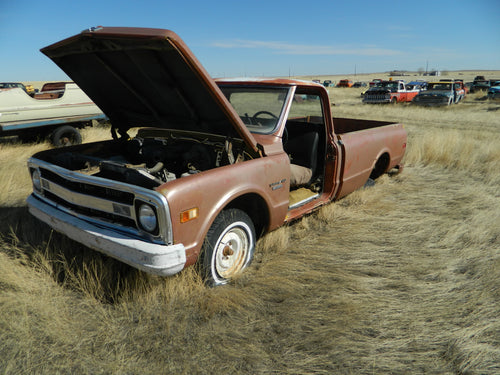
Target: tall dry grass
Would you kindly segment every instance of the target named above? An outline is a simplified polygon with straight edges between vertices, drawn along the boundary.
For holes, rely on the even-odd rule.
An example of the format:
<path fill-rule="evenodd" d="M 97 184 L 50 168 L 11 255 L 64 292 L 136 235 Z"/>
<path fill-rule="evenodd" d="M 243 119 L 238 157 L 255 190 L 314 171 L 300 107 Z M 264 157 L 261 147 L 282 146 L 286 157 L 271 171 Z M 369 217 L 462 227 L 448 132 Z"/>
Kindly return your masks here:
<path fill-rule="evenodd" d="M 31 188 L 25 167 L 27 156 L 46 145 L 0 145 L 0 178 L 2 182 L 0 211 L 0 372 L 8 374 L 28 373 L 191 374 L 493 374 L 500 373 L 500 195 L 500 137 L 499 104 L 479 101 L 444 109 L 406 106 L 363 106 L 357 92 L 333 89 L 334 115 L 402 121 L 410 134 L 404 172 L 396 177 L 383 176 L 374 187 L 356 192 L 291 225 L 273 232 L 260 241 L 252 267 L 231 285 L 219 288 L 206 288 L 192 268 L 168 279 L 149 276 L 89 250 L 48 229 L 29 215 L 23 202 Z M 98 139 L 107 135 L 90 130 L 85 139 Z"/>

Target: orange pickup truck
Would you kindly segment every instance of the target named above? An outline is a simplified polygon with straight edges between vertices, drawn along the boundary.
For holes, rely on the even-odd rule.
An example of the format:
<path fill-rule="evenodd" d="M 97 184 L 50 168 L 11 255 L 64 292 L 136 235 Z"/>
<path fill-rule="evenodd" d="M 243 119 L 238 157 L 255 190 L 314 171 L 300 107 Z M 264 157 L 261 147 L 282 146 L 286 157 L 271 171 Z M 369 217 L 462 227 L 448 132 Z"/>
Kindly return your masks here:
<path fill-rule="evenodd" d="M 353 81 L 348 79 L 343 79 L 338 82 L 337 87 L 346 87 L 348 88 L 353 86 Z"/>
<path fill-rule="evenodd" d="M 419 95 L 420 89 L 413 87 L 410 88 L 405 86 L 405 82 L 401 80 L 390 80 L 386 81 L 382 81 L 378 82 L 364 93 L 363 101 L 364 103 L 375 104 L 388 103 L 411 102 L 415 96 Z"/>
<path fill-rule="evenodd" d="M 99 28 L 89 30 L 43 49 L 92 99 L 108 116 L 112 125 L 112 137 L 108 140 L 39 152 L 29 159 L 28 165 L 34 190 L 28 199 L 30 212 L 56 230 L 85 245 L 147 272 L 166 276 L 175 274 L 188 266 L 198 263 L 208 284 L 225 284 L 250 264 L 257 239 L 262 235 L 346 195 L 385 173 L 400 171 L 408 137 L 402 125 L 388 122 L 332 118 L 330 101 L 326 89 L 319 83 L 282 79 L 213 80 L 176 33 L 163 29 Z M 140 128 L 133 138 L 128 134 L 131 128 Z"/>

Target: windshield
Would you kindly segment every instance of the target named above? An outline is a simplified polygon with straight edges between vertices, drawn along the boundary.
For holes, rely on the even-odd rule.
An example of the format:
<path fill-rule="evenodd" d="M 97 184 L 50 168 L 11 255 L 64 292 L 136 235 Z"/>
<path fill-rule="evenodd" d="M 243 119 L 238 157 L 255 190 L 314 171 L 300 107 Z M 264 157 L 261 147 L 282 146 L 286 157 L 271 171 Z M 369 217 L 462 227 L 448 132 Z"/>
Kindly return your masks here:
<path fill-rule="evenodd" d="M 451 83 L 445 83 L 439 82 L 441 83 L 430 83 L 428 86 L 428 90 L 450 90 L 451 88 Z"/>
<path fill-rule="evenodd" d="M 282 112 L 283 108 L 288 92 L 288 88 L 277 88 L 250 86 L 241 87 L 235 86 L 220 86 L 222 91 L 244 123 L 251 132 L 263 134 L 268 134 L 274 131 Z"/>
<path fill-rule="evenodd" d="M 383 87 L 392 88 L 398 88 L 398 82 L 379 82 L 375 84 L 375 87 L 380 88 L 385 88 Z"/>

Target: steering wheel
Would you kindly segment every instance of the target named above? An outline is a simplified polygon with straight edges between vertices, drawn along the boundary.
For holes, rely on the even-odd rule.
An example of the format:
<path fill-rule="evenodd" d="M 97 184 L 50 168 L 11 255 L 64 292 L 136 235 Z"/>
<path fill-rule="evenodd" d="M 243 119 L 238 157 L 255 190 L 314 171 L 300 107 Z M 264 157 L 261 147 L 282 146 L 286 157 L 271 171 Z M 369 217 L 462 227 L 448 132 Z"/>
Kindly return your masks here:
<path fill-rule="evenodd" d="M 258 118 L 260 115 L 264 115 L 264 114 L 269 116 L 273 119 L 277 120 L 278 118 L 276 115 L 268 111 L 258 111 L 251 117 L 252 121 L 259 125 L 263 126 L 262 125 L 258 120 Z"/>

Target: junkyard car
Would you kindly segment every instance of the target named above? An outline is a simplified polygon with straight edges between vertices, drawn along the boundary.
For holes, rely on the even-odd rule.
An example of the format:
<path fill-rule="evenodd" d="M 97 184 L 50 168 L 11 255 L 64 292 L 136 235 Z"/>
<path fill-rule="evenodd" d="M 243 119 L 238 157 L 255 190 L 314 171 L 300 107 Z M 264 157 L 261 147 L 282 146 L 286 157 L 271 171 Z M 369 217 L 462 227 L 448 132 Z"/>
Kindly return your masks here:
<path fill-rule="evenodd" d="M 337 87 L 341 87 L 348 88 L 353 86 L 353 81 L 348 79 L 341 79 L 336 86 Z"/>
<path fill-rule="evenodd" d="M 491 86 L 488 90 L 488 98 L 491 99 L 500 99 L 500 81 L 495 81 L 497 82 L 493 82 Z"/>
<path fill-rule="evenodd" d="M 406 84 L 407 89 L 410 90 L 414 90 L 423 91 L 427 89 L 427 87 L 428 83 L 425 81 L 418 80 L 416 81 L 412 81 Z"/>
<path fill-rule="evenodd" d="M 413 99 L 412 103 L 417 105 L 426 106 L 435 106 L 450 105 L 454 103 L 459 103 L 465 96 L 465 89 L 462 81 L 441 81 L 437 82 L 430 82 L 427 86 L 427 90 L 421 92 Z"/>
<path fill-rule="evenodd" d="M 6 90 L 14 88 L 19 88 L 23 90 L 23 91 L 27 93 L 27 91 L 26 87 L 23 83 L 15 82 L 0 82 L 0 90 Z"/>
<path fill-rule="evenodd" d="M 106 118 L 102 112 L 77 85 L 71 82 L 50 82 L 44 84 L 40 91 L 30 95 L 23 84 L 0 84 L 0 87 L 10 86 L 0 91 L 0 137 L 7 136 L 16 136 L 24 140 L 33 140 L 49 138 L 55 146 L 65 146 L 71 144 L 81 143 L 82 138 L 79 129 L 92 125 L 96 121 L 102 121 Z"/>
<path fill-rule="evenodd" d="M 472 93 L 479 92 L 484 91 L 482 92 L 487 92 L 491 86 L 496 84 L 495 83 L 499 80 L 495 79 L 487 79 L 485 80 L 475 80 L 472 85 L 470 89 L 471 94 Z"/>
<path fill-rule="evenodd" d="M 388 81 L 382 81 L 377 83 L 366 91 L 363 96 L 363 103 L 377 104 L 388 103 L 392 103 L 411 102 L 414 97 L 421 91 L 412 85 L 410 86 L 405 85 L 405 82 L 401 80 L 390 80 Z"/>

